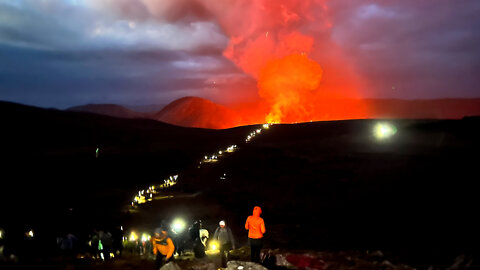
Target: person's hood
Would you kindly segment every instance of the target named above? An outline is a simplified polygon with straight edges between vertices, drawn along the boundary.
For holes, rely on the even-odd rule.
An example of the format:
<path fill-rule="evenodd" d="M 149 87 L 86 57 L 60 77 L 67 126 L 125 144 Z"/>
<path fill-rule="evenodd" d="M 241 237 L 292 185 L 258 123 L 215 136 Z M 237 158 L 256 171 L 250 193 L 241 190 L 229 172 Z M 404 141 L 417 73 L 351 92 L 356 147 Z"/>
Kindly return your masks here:
<path fill-rule="evenodd" d="M 161 232 L 160 233 L 156 235 L 155 239 L 158 241 L 162 241 L 166 239 L 168 235 L 167 234 L 167 233 L 163 231 Z"/>
<path fill-rule="evenodd" d="M 253 210 L 253 216 L 258 217 L 259 217 L 262 212 L 261 208 L 259 206 L 255 206 Z"/>

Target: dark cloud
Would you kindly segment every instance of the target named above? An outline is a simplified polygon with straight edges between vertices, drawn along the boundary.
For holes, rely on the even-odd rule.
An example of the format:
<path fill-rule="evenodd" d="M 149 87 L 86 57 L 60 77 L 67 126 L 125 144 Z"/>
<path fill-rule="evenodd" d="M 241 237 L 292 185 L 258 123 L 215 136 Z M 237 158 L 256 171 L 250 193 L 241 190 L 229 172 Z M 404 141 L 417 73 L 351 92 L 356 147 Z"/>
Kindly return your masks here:
<path fill-rule="evenodd" d="M 113 102 L 123 104 L 147 104 L 156 103 L 163 104 L 181 96 L 180 93 L 187 93 L 201 95 L 209 79 L 225 74 L 242 75 L 233 65 L 221 57 L 208 55 L 192 54 L 182 51 L 177 52 L 153 50 L 137 51 L 111 50 L 73 51 L 54 51 L 0 46 L 0 56 L 2 60 L 0 67 L 1 94 L 3 99 L 42 106 L 54 106 L 63 108 L 84 103 L 96 103 Z"/>
<path fill-rule="evenodd" d="M 437 1 L 341 1 L 332 6 L 336 26 L 334 36 L 368 83 L 367 95 L 377 97 L 422 98 L 455 97 L 478 97 L 480 93 L 478 87 L 480 78 L 474 74 L 480 74 L 479 64 L 480 58 L 479 48 L 480 42 L 480 20 L 478 16 L 480 9 L 480 3 L 473 1 L 456 1 L 441 0 Z"/>
<path fill-rule="evenodd" d="M 68 21 L 62 22 L 58 20 L 62 15 L 52 16 L 48 13 L 43 13 L 42 11 L 29 6 L 14 6 L 6 4 L 0 2 L 0 43 L 6 43 L 16 46 L 42 48 L 63 47 L 70 43 L 78 43 L 81 37 L 76 33 L 75 29 L 71 29 L 72 25 Z M 73 27 L 78 27 L 85 24 L 86 22 L 78 18 L 78 25 Z M 73 13 L 69 20 L 74 20 L 78 13 Z"/>
<path fill-rule="evenodd" d="M 115 5 L 115 9 L 107 9 L 108 0 L 100 5 L 71 5 L 58 1 L 45 1 L 46 5 L 38 4 L 41 2 L 0 2 L 0 82 L 0 99 L 41 106 L 63 108 L 84 103 L 95 103 L 114 102 L 122 104 L 148 104 L 155 103 L 164 104 L 184 94 L 201 95 L 208 86 L 208 81 L 220 76 L 243 76 L 238 70 L 222 56 L 222 47 L 227 41 L 213 23 L 203 22 L 177 25 L 158 21 L 147 11 L 147 7 L 138 1 L 123 0 L 110 2 Z"/>

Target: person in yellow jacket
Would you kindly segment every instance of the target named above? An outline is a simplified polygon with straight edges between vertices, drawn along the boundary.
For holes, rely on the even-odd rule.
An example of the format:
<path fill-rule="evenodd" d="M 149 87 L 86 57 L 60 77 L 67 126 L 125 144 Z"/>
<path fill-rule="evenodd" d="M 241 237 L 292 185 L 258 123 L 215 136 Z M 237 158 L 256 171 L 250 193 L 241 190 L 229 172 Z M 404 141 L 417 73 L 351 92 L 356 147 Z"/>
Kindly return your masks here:
<path fill-rule="evenodd" d="M 248 230 L 248 236 L 251 249 L 251 261 L 258 263 L 260 262 L 260 254 L 263 244 L 263 235 L 266 232 L 264 220 L 259 215 L 263 212 L 259 206 L 255 206 L 252 215 L 247 218 L 245 225 L 245 229 Z"/>
<path fill-rule="evenodd" d="M 156 257 L 155 266 L 155 270 L 159 270 L 162 266 L 172 260 L 175 247 L 172 240 L 168 235 L 167 229 L 163 228 L 155 230 L 154 236 L 152 239 L 153 253 Z"/>

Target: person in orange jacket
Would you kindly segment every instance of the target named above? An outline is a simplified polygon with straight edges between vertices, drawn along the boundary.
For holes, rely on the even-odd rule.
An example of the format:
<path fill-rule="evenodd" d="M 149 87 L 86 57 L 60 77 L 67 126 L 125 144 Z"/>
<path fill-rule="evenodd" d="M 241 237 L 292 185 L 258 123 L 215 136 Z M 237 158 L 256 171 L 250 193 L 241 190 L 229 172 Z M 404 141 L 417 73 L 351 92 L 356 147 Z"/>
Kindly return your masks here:
<path fill-rule="evenodd" d="M 247 218 L 245 225 L 245 229 L 248 230 L 248 236 L 251 249 L 251 261 L 258 263 L 260 262 L 260 254 L 263 244 L 263 235 L 266 231 L 264 221 L 259 215 L 263 212 L 259 206 L 255 206 L 253 210 L 253 214 Z"/>
<path fill-rule="evenodd" d="M 156 230 L 154 236 L 152 240 L 153 249 L 153 253 L 156 257 L 155 266 L 155 270 L 159 270 L 162 266 L 172 260 L 175 247 L 172 240 L 168 235 L 166 228 L 161 228 Z"/>

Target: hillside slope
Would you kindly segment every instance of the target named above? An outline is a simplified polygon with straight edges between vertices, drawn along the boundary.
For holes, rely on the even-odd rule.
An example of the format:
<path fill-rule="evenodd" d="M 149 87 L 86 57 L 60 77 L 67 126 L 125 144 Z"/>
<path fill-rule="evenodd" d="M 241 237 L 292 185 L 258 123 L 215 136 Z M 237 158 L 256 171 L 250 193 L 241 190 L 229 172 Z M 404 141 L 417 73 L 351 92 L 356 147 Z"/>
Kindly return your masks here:
<path fill-rule="evenodd" d="M 249 128 L 239 128 L 228 130 L 212 130 L 180 127 L 148 119 L 124 119 L 89 113 L 45 109 L 0 101 L 0 120 L 2 124 L 2 131 L 0 135 L 0 162 L 5 185 L 0 192 L 0 209 L 5 217 L 0 223 L 9 221 L 27 222 L 44 219 L 43 214 L 55 215 L 57 210 L 68 209 L 75 205 L 84 209 L 94 205 L 99 201 L 106 205 L 95 208 L 100 216 L 114 214 L 105 212 L 109 206 L 114 210 L 122 207 L 131 200 L 132 190 L 160 181 L 173 173 L 181 171 L 195 164 L 206 153 L 215 151 L 219 144 L 229 145 L 243 138 Z M 53 208 L 45 212 L 46 205 Z M 22 189 L 20 197 L 16 191 Z M 17 217 L 13 220 L 8 219 L 13 216 Z M 32 211 L 33 215 L 26 213 Z"/>
<path fill-rule="evenodd" d="M 111 104 L 86 104 L 88 105 L 77 106 L 71 107 L 67 109 L 67 111 L 84 112 L 89 112 L 104 115 L 115 117 L 124 118 L 148 118 L 150 114 L 138 112 L 131 110 L 119 105 Z"/>
<path fill-rule="evenodd" d="M 153 119 L 164 122 L 181 126 L 209 128 L 217 129 L 228 128 L 241 125 L 241 117 L 231 110 L 223 106 L 214 103 L 206 99 L 195 97 L 185 97 L 174 101 L 166 106 L 159 112 L 153 115 Z"/>

